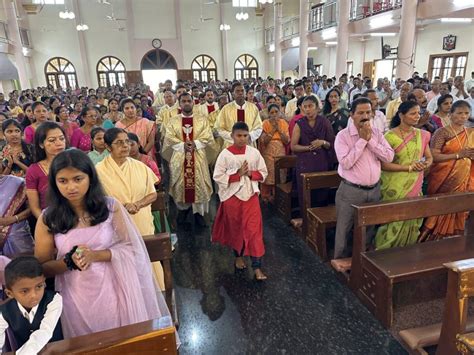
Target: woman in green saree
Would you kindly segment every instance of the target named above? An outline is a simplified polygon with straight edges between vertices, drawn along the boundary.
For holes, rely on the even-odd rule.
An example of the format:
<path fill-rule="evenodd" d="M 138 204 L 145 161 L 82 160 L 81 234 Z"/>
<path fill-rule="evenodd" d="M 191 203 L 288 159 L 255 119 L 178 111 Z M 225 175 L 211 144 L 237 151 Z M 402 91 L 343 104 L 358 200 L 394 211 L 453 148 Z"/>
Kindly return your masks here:
<path fill-rule="evenodd" d="M 391 122 L 391 130 L 385 134 L 385 138 L 395 151 L 395 156 L 392 163 L 382 163 L 381 187 L 382 201 L 395 200 L 423 195 L 421 189 L 423 184 L 424 172 L 432 163 L 433 159 L 429 147 L 430 133 L 415 127 L 420 118 L 420 108 L 416 102 L 407 101 L 401 104 L 396 115 Z M 416 243 L 419 235 L 422 219 L 393 222 L 379 227 L 375 239 L 376 250 L 404 246 Z"/>

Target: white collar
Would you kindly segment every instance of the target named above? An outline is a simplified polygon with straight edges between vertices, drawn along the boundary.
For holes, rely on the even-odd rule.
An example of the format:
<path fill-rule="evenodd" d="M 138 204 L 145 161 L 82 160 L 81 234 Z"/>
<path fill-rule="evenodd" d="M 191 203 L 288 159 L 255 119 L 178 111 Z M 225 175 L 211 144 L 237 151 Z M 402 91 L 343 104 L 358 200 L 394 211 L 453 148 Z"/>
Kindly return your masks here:
<path fill-rule="evenodd" d="M 245 100 L 243 105 L 242 106 L 238 105 L 236 101 L 235 100 L 233 101 L 236 107 L 240 109 L 245 109 L 247 106 L 247 101 Z"/>
<path fill-rule="evenodd" d="M 26 311 L 26 310 L 19 302 L 15 300 L 20 311 L 23 316 L 31 323 L 32 323 L 36 314 L 39 304 L 34 307 L 29 311 L 31 312 Z"/>

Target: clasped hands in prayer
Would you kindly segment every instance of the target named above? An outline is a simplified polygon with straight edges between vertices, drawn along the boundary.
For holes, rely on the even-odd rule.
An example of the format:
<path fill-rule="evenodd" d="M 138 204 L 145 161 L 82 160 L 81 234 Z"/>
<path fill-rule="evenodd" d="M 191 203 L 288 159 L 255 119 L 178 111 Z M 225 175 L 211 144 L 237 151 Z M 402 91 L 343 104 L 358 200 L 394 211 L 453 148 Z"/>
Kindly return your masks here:
<path fill-rule="evenodd" d="M 139 203 L 125 203 L 124 206 L 128 213 L 133 214 L 135 214 L 139 212 L 140 208 L 141 207 L 137 204 Z"/>
<path fill-rule="evenodd" d="M 193 142 L 195 141 L 187 140 L 186 141 L 184 145 L 185 151 L 188 152 L 192 152 L 196 147 L 195 143 Z"/>
<path fill-rule="evenodd" d="M 88 268 L 92 262 L 95 262 L 95 251 L 91 250 L 88 246 L 84 245 L 79 245 L 74 253 L 73 252 L 72 258 L 77 267 L 79 267 L 82 271 Z"/>
<path fill-rule="evenodd" d="M 242 165 L 240 169 L 239 168 L 238 172 L 241 177 L 243 176 L 247 176 L 250 177 L 251 175 L 251 171 L 249 169 L 248 162 L 245 160 Z"/>

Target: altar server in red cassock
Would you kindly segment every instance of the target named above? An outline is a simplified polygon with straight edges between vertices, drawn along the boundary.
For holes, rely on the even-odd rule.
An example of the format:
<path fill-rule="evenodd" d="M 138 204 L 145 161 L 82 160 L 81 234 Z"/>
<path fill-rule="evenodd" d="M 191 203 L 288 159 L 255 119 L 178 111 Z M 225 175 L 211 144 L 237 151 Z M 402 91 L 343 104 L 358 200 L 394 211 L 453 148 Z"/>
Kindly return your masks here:
<path fill-rule="evenodd" d="M 266 276 L 261 269 L 264 252 L 262 216 L 259 201 L 259 182 L 263 182 L 268 174 L 266 166 L 263 158 L 258 150 L 248 145 L 249 141 L 249 129 L 246 123 L 238 122 L 233 125 L 231 135 L 234 143 L 221 152 L 216 162 L 213 178 L 217 184 L 221 203 L 218 210 L 212 231 L 212 241 L 231 247 L 234 251 L 236 258 L 235 267 L 242 270 L 246 267 L 243 256 L 250 256 L 255 274 L 256 280 L 265 280 Z"/>

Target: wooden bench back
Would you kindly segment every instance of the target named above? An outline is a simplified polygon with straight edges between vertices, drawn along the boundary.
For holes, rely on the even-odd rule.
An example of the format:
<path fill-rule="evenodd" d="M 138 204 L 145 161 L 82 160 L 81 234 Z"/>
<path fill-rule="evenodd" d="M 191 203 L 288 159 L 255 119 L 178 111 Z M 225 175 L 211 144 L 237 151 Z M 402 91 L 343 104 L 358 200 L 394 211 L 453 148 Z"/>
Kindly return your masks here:
<path fill-rule="evenodd" d="M 39 353 L 44 355 L 61 354 L 104 354 L 111 355 L 134 354 L 138 353 L 143 354 L 161 354 L 165 355 L 177 354 L 175 331 L 175 327 L 170 327 L 162 329 L 158 329 L 159 320 L 152 320 L 144 322 L 104 331 L 67 339 L 56 342 L 50 343 Z"/>
<path fill-rule="evenodd" d="M 474 192 L 461 192 L 459 193 L 443 194 L 405 199 L 396 201 L 390 201 L 378 203 L 373 203 L 355 206 L 356 211 L 355 226 L 366 226 L 384 224 L 396 221 L 401 221 L 440 215 L 456 213 L 474 210 Z"/>
<path fill-rule="evenodd" d="M 165 296 L 166 302 L 170 311 L 173 309 L 172 293 L 173 291 L 173 282 L 171 266 L 172 252 L 171 239 L 169 233 L 154 234 L 156 235 L 142 236 L 149 255 L 151 262 L 159 261 L 162 263 L 164 275 L 165 292 Z"/>
<path fill-rule="evenodd" d="M 467 259 L 443 265 L 448 269 L 448 283 L 441 332 L 436 354 L 457 354 L 456 343 L 456 336 L 465 332 L 466 328 L 468 311 L 468 299 L 474 296 L 474 259 Z"/>
<path fill-rule="evenodd" d="M 284 156 L 279 156 L 275 157 L 274 165 L 275 173 L 275 185 L 282 183 L 280 177 L 280 173 L 278 172 L 282 169 L 288 169 L 295 168 L 296 166 L 297 157 L 294 155 L 288 155 Z"/>
<path fill-rule="evenodd" d="M 350 280 L 350 287 L 356 291 L 361 279 L 361 263 L 360 254 L 365 251 L 366 239 L 366 227 L 381 224 L 386 224 L 391 222 L 415 219 L 461 212 L 471 211 L 469 221 L 471 222 L 474 217 L 474 192 L 460 192 L 462 193 L 443 194 L 404 199 L 403 200 L 364 204 L 358 206 L 354 205 L 355 210 L 353 252 Z M 465 234 L 472 232 L 468 227 Z M 472 222 L 467 225 L 472 227 Z"/>
<path fill-rule="evenodd" d="M 311 206 L 312 203 L 311 198 L 311 191 L 316 189 L 333 188 L 337 188 L 341 182 L 341 178 L 336 171 L 329 171 L 325 172 L 301 173 L 303 184 L 303 205 L 301 211 L 302 216 L 303 220 L 303 235 L 306 236 L 307 234 L 307 211 Z"/>
<path fill-rule="evenodd" d="M 161 228 L 160 233 L 165 233 L 166 231 L 166 220 L 165 222 L 166 214 L 166 197 L 165 192 L 161 191 L 157 191 L 157 199 L 152 203 L 151 208 L 152 212 L 159 211 L 160 213 L 160 224 Z"/>

